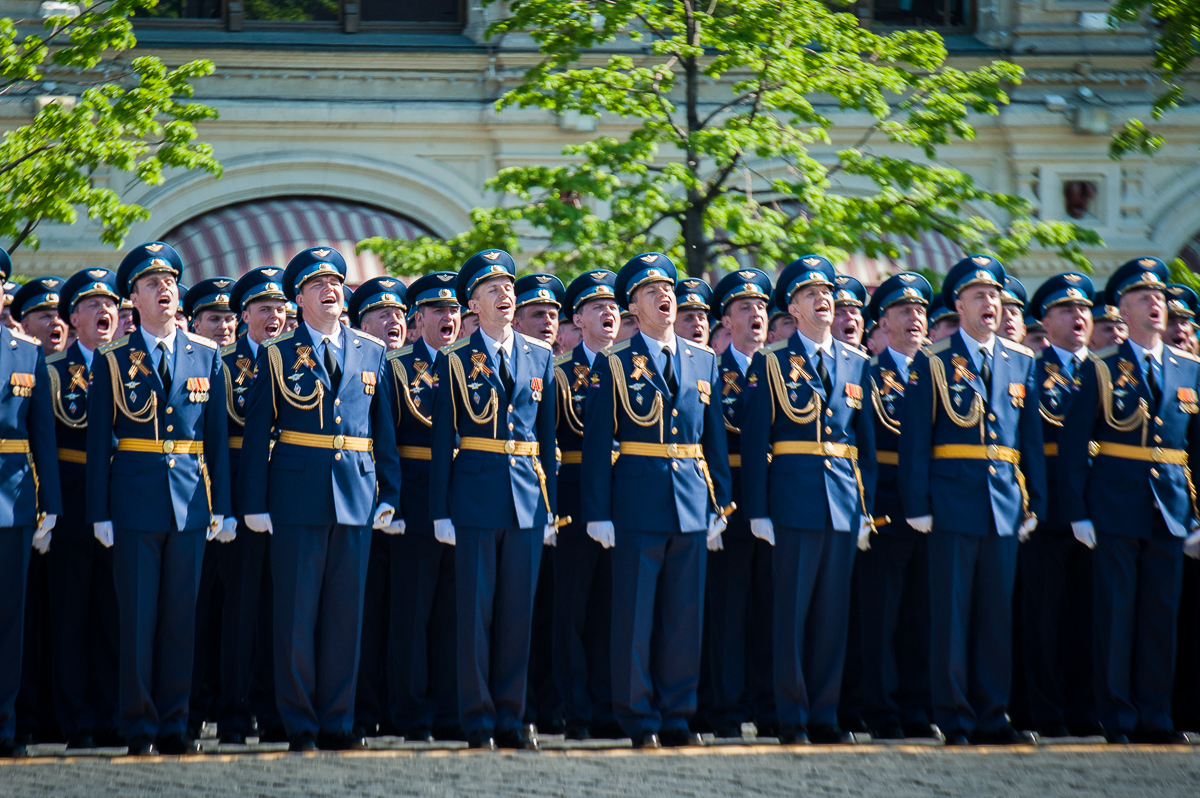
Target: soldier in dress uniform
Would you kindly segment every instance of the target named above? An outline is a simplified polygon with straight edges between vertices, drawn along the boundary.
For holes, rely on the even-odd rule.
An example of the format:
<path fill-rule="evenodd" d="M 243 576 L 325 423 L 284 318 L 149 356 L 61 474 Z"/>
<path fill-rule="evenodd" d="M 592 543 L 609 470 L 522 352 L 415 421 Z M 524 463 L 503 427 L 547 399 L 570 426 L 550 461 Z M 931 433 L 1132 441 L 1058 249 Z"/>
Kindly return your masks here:
<path fill-rule="evenodd" d="M 1186 285 L 1170 284 L 1166 288 L 1168 311 L 1168 326 L 1164 339 L 1172 345 L 1194 354 L 1198 354 L 1195 327 L 1196 312 L 1200 302 L 1195 291 Z"/>
<path fill-rule="evenodd" d="M 193 657 L 194 619 L 206 538 L 232 539 L 236 523 L 231 514 L 224 376 L 217 346 L 207 339 L 177 329 L 174 319 L 179 300 L 175 281 L 183 267 L 177 252 L 164 242 L 150 242 L 132 250 L 117 270 L 117 291 L 131 299 L 140 316 L 139 331 L 101 347 L 89 393 L 87 451 L 87 517 L 99 542 L 112 548 L 120 618 L 120 721 L 131 755 L 180 754 L 196 751 L 196 743 L 186 735 Z"/>
<path fill-rule="evenodd" d="M 84 502 L 72 501 L 65 506 L 49 556 L 50 618 L 54 648 L 54 690 L 58 719 L 69 750 L 123 745 L 118 726 L 118 608 L 114 582 L 112 551 L 97 542 L 84 518 Z M 77 332 L 77 340 L 66 350 L 46 359 L 55 420 L 60 483 L 68 497 L 86 497 L 87 402 L 98 348 L 112 341 L 117 331 L 119 301 L 116 274 L 107 268 L 84 269 L 67 280 L 60 295 L 58 312 Z"/>
<path fill-rule="evenodd" d="M 688 277 L 677 282 L 675 287 L 677 310 L 677 315 L 674 327 L 675 333 L 681 337 L 704 346 L 708 345 L 710 328 L 709 312 L 713 292 L 707 282 L 700 278 Z"/>
<path fill-rule="evenodd" d="M 870 391 L 874 415 L 878 476 L 873 510 L 879 532 L 856 557 L 858 603 L 863 612 L 860 619 L 863 717 L 874 739 L 932 738 L 929 666 L 929 571 L 928 538 L 905 523 L 898 481 L 898 447 L 910 368 L 927 335 L 927 309 L 933 293 L 927 280 L 915 272 L 902 272 L 885 280 L 875 291 L 867 314 L 877 323 L 886 346 L 870 362 Z"/>
<path fill-rule="evenodd" d="M 438 389 L 432 415 L 430 510 L 437 539 L 455 545 L 460 721 L 471 748 L 538 748 L 535 728 L 523 725 L 534 597 L 543 544 L 555 535 L 556 463 L 554 447 L 555 389 L 551 347 L 542 340 L 513 332 L 515 264 L 508 252 L 490 248 L 474 255 L 465 263 L 456 280 L 456 296 L 478 315 L 480 325 L 476 332 L 445 349 L 434 367 Z M 458 435 L 458 455 L 452 453 Z"/>
<path fill-rule="evenodd" d="M 707 538 L 715 537 L 724 529 L 731 499 L 727 444 L 720 401 L 712 401 L 720 381 L 716 355 L 707 347 L 679 337 L 673 329 L 676 317 L 676 267 L 664 254 L 648 252 L 631 258 L 620 270 L 614 288 L 618 303 L 628 308 L 638 320 L 639 334 L 606 350 L 594 361 L 584 427 L 581 483 L 583 516 L 589 537 L 613 549 L 612 674 L 613 704 L 617 720 L 638 749 L 701 744 L 699 736 L 689 731 L 688 720 L 695 711 L 700 668 Z M 619 445 L 619 459 L 613 460 L 614 439 Z"/>
<path fill-rule="evenodd" d="M 1109 298 L 1106 291 L 1099 291 L 1096 296 L 1092 307 L 1093 325 L 1092 337 L 1089 342 L 1089 350 L 1093 352 L 1119 345 L 1125 341 L 1128 336 L 1128 328 L 1121 316 L 1120 310 Z"/>
<path fill-rule="evenodd" d="M 53 527 L 62 508 L 57 464 L 50 382 L 40 342 L 17 330 L 0 327 L 0 384 L 7 395 L 0 407 L 0 460 L 9 476 L 7 489 L 0 494 L 0 696 L 0 757 L 25 756 L 25 743 L 16 739 L 16 699 L 21 686 L 26 587 L 32 547 L 35 543 L 43 552 L 48 548 Z M 12 264 L 6 252 L 0 251 L 0 280 L 7 280 Z"/>
<path fill-rule="evenodd" d="M 1020 280 L 1013 276 L 1006 274 L 1004 286 L 1001 291 L 1001 300 L 1003 308 L 1003 316 L 1000 329 L 996 333 L 1002 337 L 1017 343 L 1022 343 L 1026 333 L 1026 328 L 1024 320 L 1028 298 L 1027 292 Z"/>
<path fill-rule="evenodd" d="M 1200 548 L 1200 534 L 1189 465 L 1200 456 L 1200 359 L 1161 341 L 1167 322 L 1166 284 L 1168 269 L 1158 258 L 1144 257 L 1128 261 L 1108 279 L 1106 295 L 1118 303 L 1130 338 L 1118 346 L 1094 352 L 1082 368 L 1082 381 L 1059 435 L 1058 481 L 1061 519 L 1071 525 L 1075 538 L 1093 550 L 1093 664 L 1098 718 L 1109 742 L 1185 743 L 1187 737 L 1173 728 L 1171 702 L 1176 650 L 1176 628 L 1185 547 Z"/>
<path fill-rule="evenodd" d="M 1046 348 L 1048 344 L 1045 331 L 1042 322 L 1027 312 L 1024 321 L 1026 333 L 1022 343 L 1037 354 Z"/>
<path fill-rule="evenodd" d="M 219 567 L 225 595 L 222 604 L 218 725 L 221 744 L 244 745 L 256 722 L 259 742 L 282 742 L 287 740 L 275 702 L 273 659 L 273 586 L 270 570 L 270 536 L 248 532 L 244 532 L 219 550 Z M 246 327 L 246 333 L 221 350 L 226 386 L 225 398 L 230 450 L 230 471 L 234 486 L 238 484 L 250 392 L 258 377 L 257 358 L 265 343 L 284 332 L 286 298 L 282 286 L 284 268 L 269 265 L 254 269 L 238 279 L 229 293 L 229 309 Z M 239 521 L 244 518 L 237 490 L 232 493 L 233 510 Z"/>
<path fill-rule="evenodd" d="M 1023 656 L 1016 664 L 1024 669 L 1029 719 L 1042 738 L 1091 735 L 1100 731 L 1096 723 L 1092 682 L 1091 630 L 1092 554 L 1072 537 L 1070 525 L 1060 516 L 1057 472 L 1059 431 L 1081 384 L 1083 365 L 1089 355 L 1087 344 L 1092 332 L 1093 283 L 1086 275 L 1070 272 L 1049 277 L 1036 291 L 1031 304 L 1034 317 L 1044 326 L 1049 344 L 1037 357 L 1036 377 L 1047 467 L 1047 516 L 1035 534 L 1020 550 L 1020 593 L 1017 606 L 1022 618 Z"/>
<path fill-rule="evenodd" d="M 387 688 L 386 659 L 388 640 L 390 592 L 405 588 L 405 583 L 392 581 L 391 550 L 388 533 L 399 533 L 399 524 L 372 531 L 363 607 L 358 679 L 356 688 L 353 735 L 357 738 L 399 734 L 389 719 L 390 700 Z M 404 346 L 406 331 L 406 286 L 395 277 L 385 276 L 370 279 L 361 284 L 349 301 L 350 325 L 385 342 L 389 353 Z M 389 403 L 394 405 L 395 393 L 388 392 Z M 388 369 L 381 373 L 386 377 Z"/>
<path fill-rule="evenodd" d="M 929 337 L 931 343 L 937 343 L 954 334 L 959 328 L 959 315 L 952 306 L 947 306 L 945 299 L 941 293 L 936 293 L 929 306 L 928 313 Z"/>
<path fill-rule="evenodd" d="M 995 335 L 1002 322 L 1001 292 L 1005 276 L 1004 267 L 992 257 L 974 254 L 956 263 L 945 279 L 941 296 L 961 316 L 959 332 L 921 351 L 912 362 L 905 394 L 899 450 L 899 482 L 907 524 L 918 531 L 929 534 L 932 621 L 930 672 L 934 719 L 949 744 L 1010 744 L 1027 740 L 1010 725 L 1007 716 L 1012 664 L 1012 616 L 1018 537 L 1027 537 L 1045 515 L 1045 467 L 1033 354 L 1026 347 Z"/>
<path fill-rule="evenodd" d="M 59 317 L 57 306 L 65 281 L 57 277 L 38 277 L 28 281 L 17 290 L 9 309 L 27 335 L 40 341 L 45 357 L 66 349 L 69 325 Z"/>
<path fill-rule="evenodd" d="M 769 345 L 755 356 L 749 378 L 760 385 L 751 395 L 742 422 L 743 496 L 753 535 L 773 545 L 774 585 L 773 651 L 775 698 L 780 725 L 779 738 L 783 744 L 855 742 L 852 734 L 838 726 L 838 703 L 847 644 L 851 577 L 856 541 L 872 531 L 871 505 L 876 473 L 872 404 L 862 402 L 869 383 L 867 356 L 861 349 L 845 345 L 833 337 L 835 275 L 832 265 L 823 257 L 807 254 L 788 265 L 780 275 L 774 301 L 796 319 L 797 331 L 789 339 Z"/>
<path fill-rule="evenodd" d="M 558 479 L 558 511 L 573 521 L 560 529 L 552 556 L 556 575 L 553 608 L 553 664 L 555 683 L 564 705 L 565 735 L 568 740 L 623 737 L 612 710 L 611 653 L 612 566 L 610 552 L 587 536 L 582 519 L 581 494 L 582 446 L 587 399 L 592 389 L 591 370 L 599 353 L 614 343 L 621 324 L 614 288 L 616 276 L 611 270 L 595 269 L 578 276 L 567 289 L 564 305 L 583 338 L 575 348 L 554 358 L 557 411 L 557 442 L 561 458 Z"/>
<path fill-rule="evenodd" d="M 863 310 L 868 300 L 867 291 L 862 282 L 851 276 L 842 274 L 835 276 L 834 300 L 835 306 L 834 320 L 832 331 L 834 338 L 850 346 L 864 349 L 865 325 Z"/>
<path fill-rule="evenodd" d="M 220 276 L 203 280 L 183 294 L 182 308 L 183 314 L 189 321 L 191 331 L 212 341 L 222 348 L 235 342 L 238 323 L 238 316 L 230 309 L 229 296 L 235 282 L 232 278 Z"/>
<path fill-rule="evenodd" d="M 285 303 L 285 321 L 282 333 L 292 332 L 298 328 L 299 324 L 299 314 L 298 307 L 295 302 L 289 301 Z"/>
<path fill-rule="evenodd" d="M 711 699 L 706 718 L 716 738 L 741 738 L 743 723 L 754 722 L 759 738 L 777 734 L 771 647 L 773 605 L 771 545 L 752 536 L 742 506 L 741 425 L 748 401 L 760 384 L 750 372 L 751 361 L 766 342 L 771 281 L 766 273 L 757 269 L 741 269 L 724 276 L 713 292 L 711 311 L 731 333 L 731 345 L 719 358 L 719 380 L 716 385 L 727 438 L 733 501 L 740 506 L 729 516 L 727 529 L 708 543 L 705 626 L 706 660 Z"/>
<path fill-rule="evenodd" d="M 3 296 L 0 302 L 0 326 L 11 328 L 23 333 L 18 322 L 13 317 L 11 311 L 11 305 L 16 293 L 21 286 L 18 282 L 7 280 L 3 280 Z"/>
<path fill-rule="evenodd" d="M 389 597 L 386 663 L 389 725 L 409 743 L 459 739 L 456 648 L 455 549 L 437 541 L 429 514 L 432 412 L 440 385 L 433 368 L 440 351 L 457 340 L 460 310 L 455 291 L 456 272 L 442 271 L 422 276 L 408 287 L 406 299 L 415 312 L 415 326 L 422 332 L 417 341 L 389 353 L 381 385 L 391 402 L 402 469 L 399 512 L 403 519 L 403 535 L 388 535 L 391 590 Z"/>
<path fill-rule="evenodd" d="M 273 535 L 270 554 L 274 599 L 274 658 L 277 707 L 293 751 L 364 749 L 365 739 L 353 735 L 355 693 L 371 530 L 391 525 L 399 501 L 400 469 L 388 395 L 377 390 L 386 351 L 384 342 L 341 324 L 346 263 L 340 253 L 329 247 L 312 247 L 291 258 L 282 278 L 284 292 L 303 311 L 303 322 L 295 332 L 274 337 L 259 348 L 256 378 L 248 400 L 240 473 L 240 506 L 248 529 Z"/>

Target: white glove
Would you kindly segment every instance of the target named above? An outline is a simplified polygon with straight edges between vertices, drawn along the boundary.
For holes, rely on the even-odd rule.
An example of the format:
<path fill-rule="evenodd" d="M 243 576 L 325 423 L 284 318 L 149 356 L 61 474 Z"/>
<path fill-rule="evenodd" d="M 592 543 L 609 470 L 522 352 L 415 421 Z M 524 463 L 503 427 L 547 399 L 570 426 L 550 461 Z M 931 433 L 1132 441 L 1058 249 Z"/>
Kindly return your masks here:
<path fill-rule="evenodd" d="M 374 514 L 373 518 L 372 529 L 377 530 L 383 530 L 390 524 L 396 510 L 389 504 L 384 502 L 379 504 Z"/>
<path fill-rule="evenodd" d="M 722 534 L 718 533 L 714 536 L 708 537 L 706 543 L 707 550 L 711 552 L 720 551 L 724 550 Z"/>
<path fill-rule="evenodd" d="M 1024 543 L 1029 539 L 1033 531 L 1036 529 L 1038 521 L 1036 517 L 1029 517 L 1021 526 L 1018 531 L 1019 542 Z"/>
<path fill-rule="evenodd" d="M 273 534 L 273 525 L 269 513 L 248 514 L 243 518 L 247 527 L 253 531 L 263 533 Z"/>
<path fill-rule="evenodd" d="M 544 527 L 543 538 L 543 545 L 554 547 L 557 545 L 557 528 L 552 524 L 548 524 Z"/>
<path fill-rule="evenodd" d="M 112 521 L 94 522 L 94 537 L 106 548 L 114 546 L 114 533 Z"/>
<path fill-rule="evenodd" d="M 1075 538 L 1090 549 L 1094 549 L 1097 543 L 1095 530 L 1093 523 L 1089 520 L 1071 522 L 1072 530 Z"/>
<path fill-rule="evenodd" d="M 46 514 L 34 533 L 34 537 L 35 541 L 39 537 L 47 534 L 55 527 L 57 519 L 57 515 L 51 514 Z"/>
<path fill-rule="evenodd" d="M 1200 529 L 1193 529 L 1184 542 L 1183 550 L 1185 555 L 1194 559 L 1200 559 Z"/>
<path fill-rule="evenodd" d="M 707 531 L 707 539 L 710 541 L 720 536 L 727 527 L 727 519 L 714 513 L 709 515 L 709 525 Z"/>
<path fill-rule="evenodd" d="M 210 541 L 217 537 L 224 522 L 224 516 L 219 514 L 210 516 L 210 522 L 206 534 L 206 541 Z"/>
<path fill-rule="evenodd" d="M 442 543 L 453 546 L 456 542 L 456 533 L 451 519 L 439 519 L 434 521 L 434 533 L 437 540 Z"/>
<path fill-rule="evenodd" d="M 615 527 L 611 521 L 593 521 L 588 523 L 587 528 L 587 534 L 604 548 L 612 548 L 615 544 Z"/>
<path fill-rule="evenodd" d="M 236 537 L 236 532 L 237 520 L 233 517 L 229 517 L 224 519 L 220 529 L 215 536 L 216 540 L 222 543 L 232 542 Z"/>
<path fill-rule="evenodd" d="M 390 535 L 403 535 L 406 530 L 406 521 L 402 518 L 397 518 L 393 515 L 393 519 L 389 525 L 383 528 L 383 533 Z"/>
<path fill-rule="evenodd" d="M 50 528 L 43 531 L 40 527 L 39 530 L 33 537 L 32 542 L 32 546 L 39 554 L 46 555 L 49 549 L 52 535 Z"/>
<path fill-rule="evenodd" d="M 932 515 L 926 515 L 921 517 L 906 519 L 907 523 L 914 529 L 922 533 L 929 533 L 932 529 L 933 519 Z"/>
<path fill-rule="evenodd" d="M 757 538 L 763 540 L 773 546 L 775 545 L 775 539 L 772 520 L 769 518 L 758 518 L 750 520 L 751 533 Z"/>
<path fill-rule="evenodd" d="M 870 518 L 863 517 L 860 522 L 860 528 L 857 537 L 857 548 L 861 551 L 868 551 L 870 548 L 870 536 L 872 529 Z"/>

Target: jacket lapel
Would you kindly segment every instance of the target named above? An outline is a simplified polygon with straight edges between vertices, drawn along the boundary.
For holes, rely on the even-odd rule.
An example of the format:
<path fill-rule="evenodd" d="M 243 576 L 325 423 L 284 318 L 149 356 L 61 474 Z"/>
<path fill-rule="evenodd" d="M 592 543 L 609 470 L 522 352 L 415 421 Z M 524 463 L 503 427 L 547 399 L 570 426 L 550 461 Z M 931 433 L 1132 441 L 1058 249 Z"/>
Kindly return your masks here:
<path fill-rule="evenodd" d="M 178 332 L 176 336 L 173 356 L 174 362 L 171 370 L 172 384 L 168 399 L 169 404 L 175 402 L 186 388 L 187 382 L 193 371 L 193 359 L 195 347 L 185 334 Z"/>
<path fill-rule="evenodd" d="M 362 383 L 361 375 L 364 370 L 362 366 L 362 345 L 361 341 L 352 329 L 342 324 L 342 339 L 344 347 L 344 359 L 342 369 L 342 377 L 338 390 L 338 395 L 342 396 L 349 386 L 359 386 L 360 391 Z"/>

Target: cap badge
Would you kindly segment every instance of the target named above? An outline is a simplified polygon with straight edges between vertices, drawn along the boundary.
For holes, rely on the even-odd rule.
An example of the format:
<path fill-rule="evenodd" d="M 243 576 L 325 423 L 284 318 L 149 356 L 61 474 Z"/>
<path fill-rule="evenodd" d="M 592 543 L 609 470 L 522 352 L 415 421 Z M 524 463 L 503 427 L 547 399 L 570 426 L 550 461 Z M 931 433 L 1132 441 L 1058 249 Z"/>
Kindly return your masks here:
<path fill-rule="evenodd" d="M 1077 288 L 1070 287 L 1066 289 L 1066 296 L 1071 299 L 1083 299 L 1083 293 Z"/>
<path fill-rule="evenodd" d="M 914 288 L 910 287 L 903 288 L 902 296 L 906 298 L 919 298 L 920 294 L 918 290 Z"/>
<path fill-rule="evenodd" d="M 159 258 L 153 258 L 150 263 L 151 267 L 158 268 L 170 268 L 170 266 L 166 260 Z"/>
<path fill-rule="evenodd" d="M 381 280 L 379 284 L 386 288 L 390 288 L 396 285 L 396 281 L 390 280 Z"/>
<path fill-rule="evenodd" d="M 976 256 L 972 257 L 972 261 L 976 264 L 981 266 L 986 265 L 990 262 L 991 258 L 984 256 Z"/>
<path fill-rule="evenodd" d="M 1159 283 L 1160 279 L 1156 273 L 1152 272 L 1147 272 L 1144 277 L 1144 281 L 1148 283 Z"/>
<path fill-rule="evenodd" d="M 655 268 L 650 268 L 652 269 L 648 269 L 646 273 L 647 277 L 653 277 L 655 278 L 663 276 L 659 271 L 659 270 Z"/>
<path fill-rule="evenodd" d="M 550 275 L 536 275 L 535 278 L 539 283 L 545 284 L 549 282 L 554 278 Z"/>
<path fill-rule="evenodd" d="M 232 281 L 228 280 L 218 280 L 214 281 L 213 285 L 218 288 L 222 288 L 222 289 L 231 284 Z"/>
<path fill-rule="evenodd" d="M 59 295 L 55 293 L 50 293 L 45 296 L 45 301 L 54 303 L 59 301 Z"/>
<path fill-rule="evenodd" d="M 837 294 L 837 299 L 843 301 L 850 301 L 854 298 L 851 292 L 844 290 L 840 290 Z"/>
<path fill-rule="evenodd" d="M 905 272 L 898 275 L 899 279 L 904 282 L 911 282 L 915 280 L 917 276 L 913 274 Z"/>
<path fill-rule="evenodd" d="M 820 262 L 820 258 L 816 257 L 808 257 L 804 258 L 802 262 L 809 267 L 813 267 L 817 266 Z"/>
<path fill-rule="evenodd" d="M 819 280 L 823 279 L 824 275 L 819 272 L 814 271 L 810 271 L 807 276 L 807 279 L 811 281 Z"/>
<path fill-rule="evenodd" d="M 540 298 L 551 299 L 551 294 L 549 290 L 543 289 L 538 289 L 537 296 Z"/>
<path fill-rule="evenodd" d="M 60 282 L 58 279 L 50 278 L 44 278 L 43 282 L 45 286 L 52 288 L 56 287 Z"/>
<path fill-rule="evenodd" d="M 162 249 L 164 245 L 159 243 L 146 244 L 145 249 L 153 253 L 157 253 Z"/>
<path fill-rule="evenodd" d="M 446 282 L 454 279 L 455 275 L 452 273 L 448 273 L 444 274 L 438 274 L 437 276 L 441 281 Z"/>
<path fill-rule="evenodd" d="M 273 282 L 269 282 L 264 284 L 264 290 L 269 291 L 277 291 L 281 290 L 279 284 Z"/>
<path fill-rule="evenodd" d="M 107 273 L 107 269 L 93 269 L 88 271 L 89 276 L 90 276 L 97 280 L 102 279 Z"/>
<path fill-rule="evenodd" d="M 496 251 L 483 252 L 483 257 L 489 260 L 495 260 L 500 257 L 500 252 Z"/>
<path fill-rule="evenodd" d="M 598 286 L 597 286 L 594 293 L 597 294 L 612 294 L 612 289 L 608 286 L 603 284 Z"/>
<path fill-rule="evenodd" d="M 1155 266 L 1157 263 L 1156 259 L 1150 258 L 1143 258 L 1138 261 L 1138 265 L 1149 268 Z"/>
<path fill-rule="evenodd" d="M 226 293 L 216 294 L 215 302 L 220 303 L 228 303 L 230 298 L 229 294 Z"/>
<path fill-rule="evenodd" d="M 746 270 L 739 272 L 739 276 L 744 280 L 753 280 L 756 276 L 755 272 Z"/>
<path fill-rule="evenodd" d="M 1073 273 L 1067 273 L 1062 276 L 1067 281 L 1073 283 L 1077 283 L 1082 279 L 1081 275 Z"/>
<path fill-rule="evenodd" d="M 311 252 L 316 256 L 320 258 L 324 258 L 329 254 L 331 250 L 322 248 L 323 249 L 315 249 Z"/>
<path fill-rule="evenodd" d="M 648 254 L 640 256 L 640 260 L 647 263 L 652 263 L 656 261 L 658 257 L 656 254 Z"/>
<path fill-rule="evenodd" d="M 982 270 L 977 270 L 974 275 L 976 280 L 991 280 L 992 276 L 989 272 Z"/>
<path fill-rule="evenodd" d="M 279 272 L 279 269 L 273 268 L 265 268 L 260 270 L 262 274 L 268 277 L 272 277 Z"/>

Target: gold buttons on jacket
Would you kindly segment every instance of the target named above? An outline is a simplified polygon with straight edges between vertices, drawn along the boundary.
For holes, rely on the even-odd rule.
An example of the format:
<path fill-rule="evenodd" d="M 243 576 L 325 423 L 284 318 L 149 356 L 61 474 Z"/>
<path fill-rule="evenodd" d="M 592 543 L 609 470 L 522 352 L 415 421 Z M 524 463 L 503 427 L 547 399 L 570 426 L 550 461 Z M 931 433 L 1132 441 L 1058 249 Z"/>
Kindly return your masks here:
<path fill-rule="evenodd" d="M 335 398 L 334 403 L 335 406 L 340 406 L 341 402 L 340 403 L 340 398 Z"/>
<path fill-rule="evenodd" d="M 168 406 L 166 409 L 166 413 L 169 414 L 173 413 L 173 407 Z"/>
<path fill-rule="evenodd" d="M 342 418 L 340 415 L 335 417 L 334 422 L 335 420 L 335 423 L 339 424 L 342 422 Z"/>

